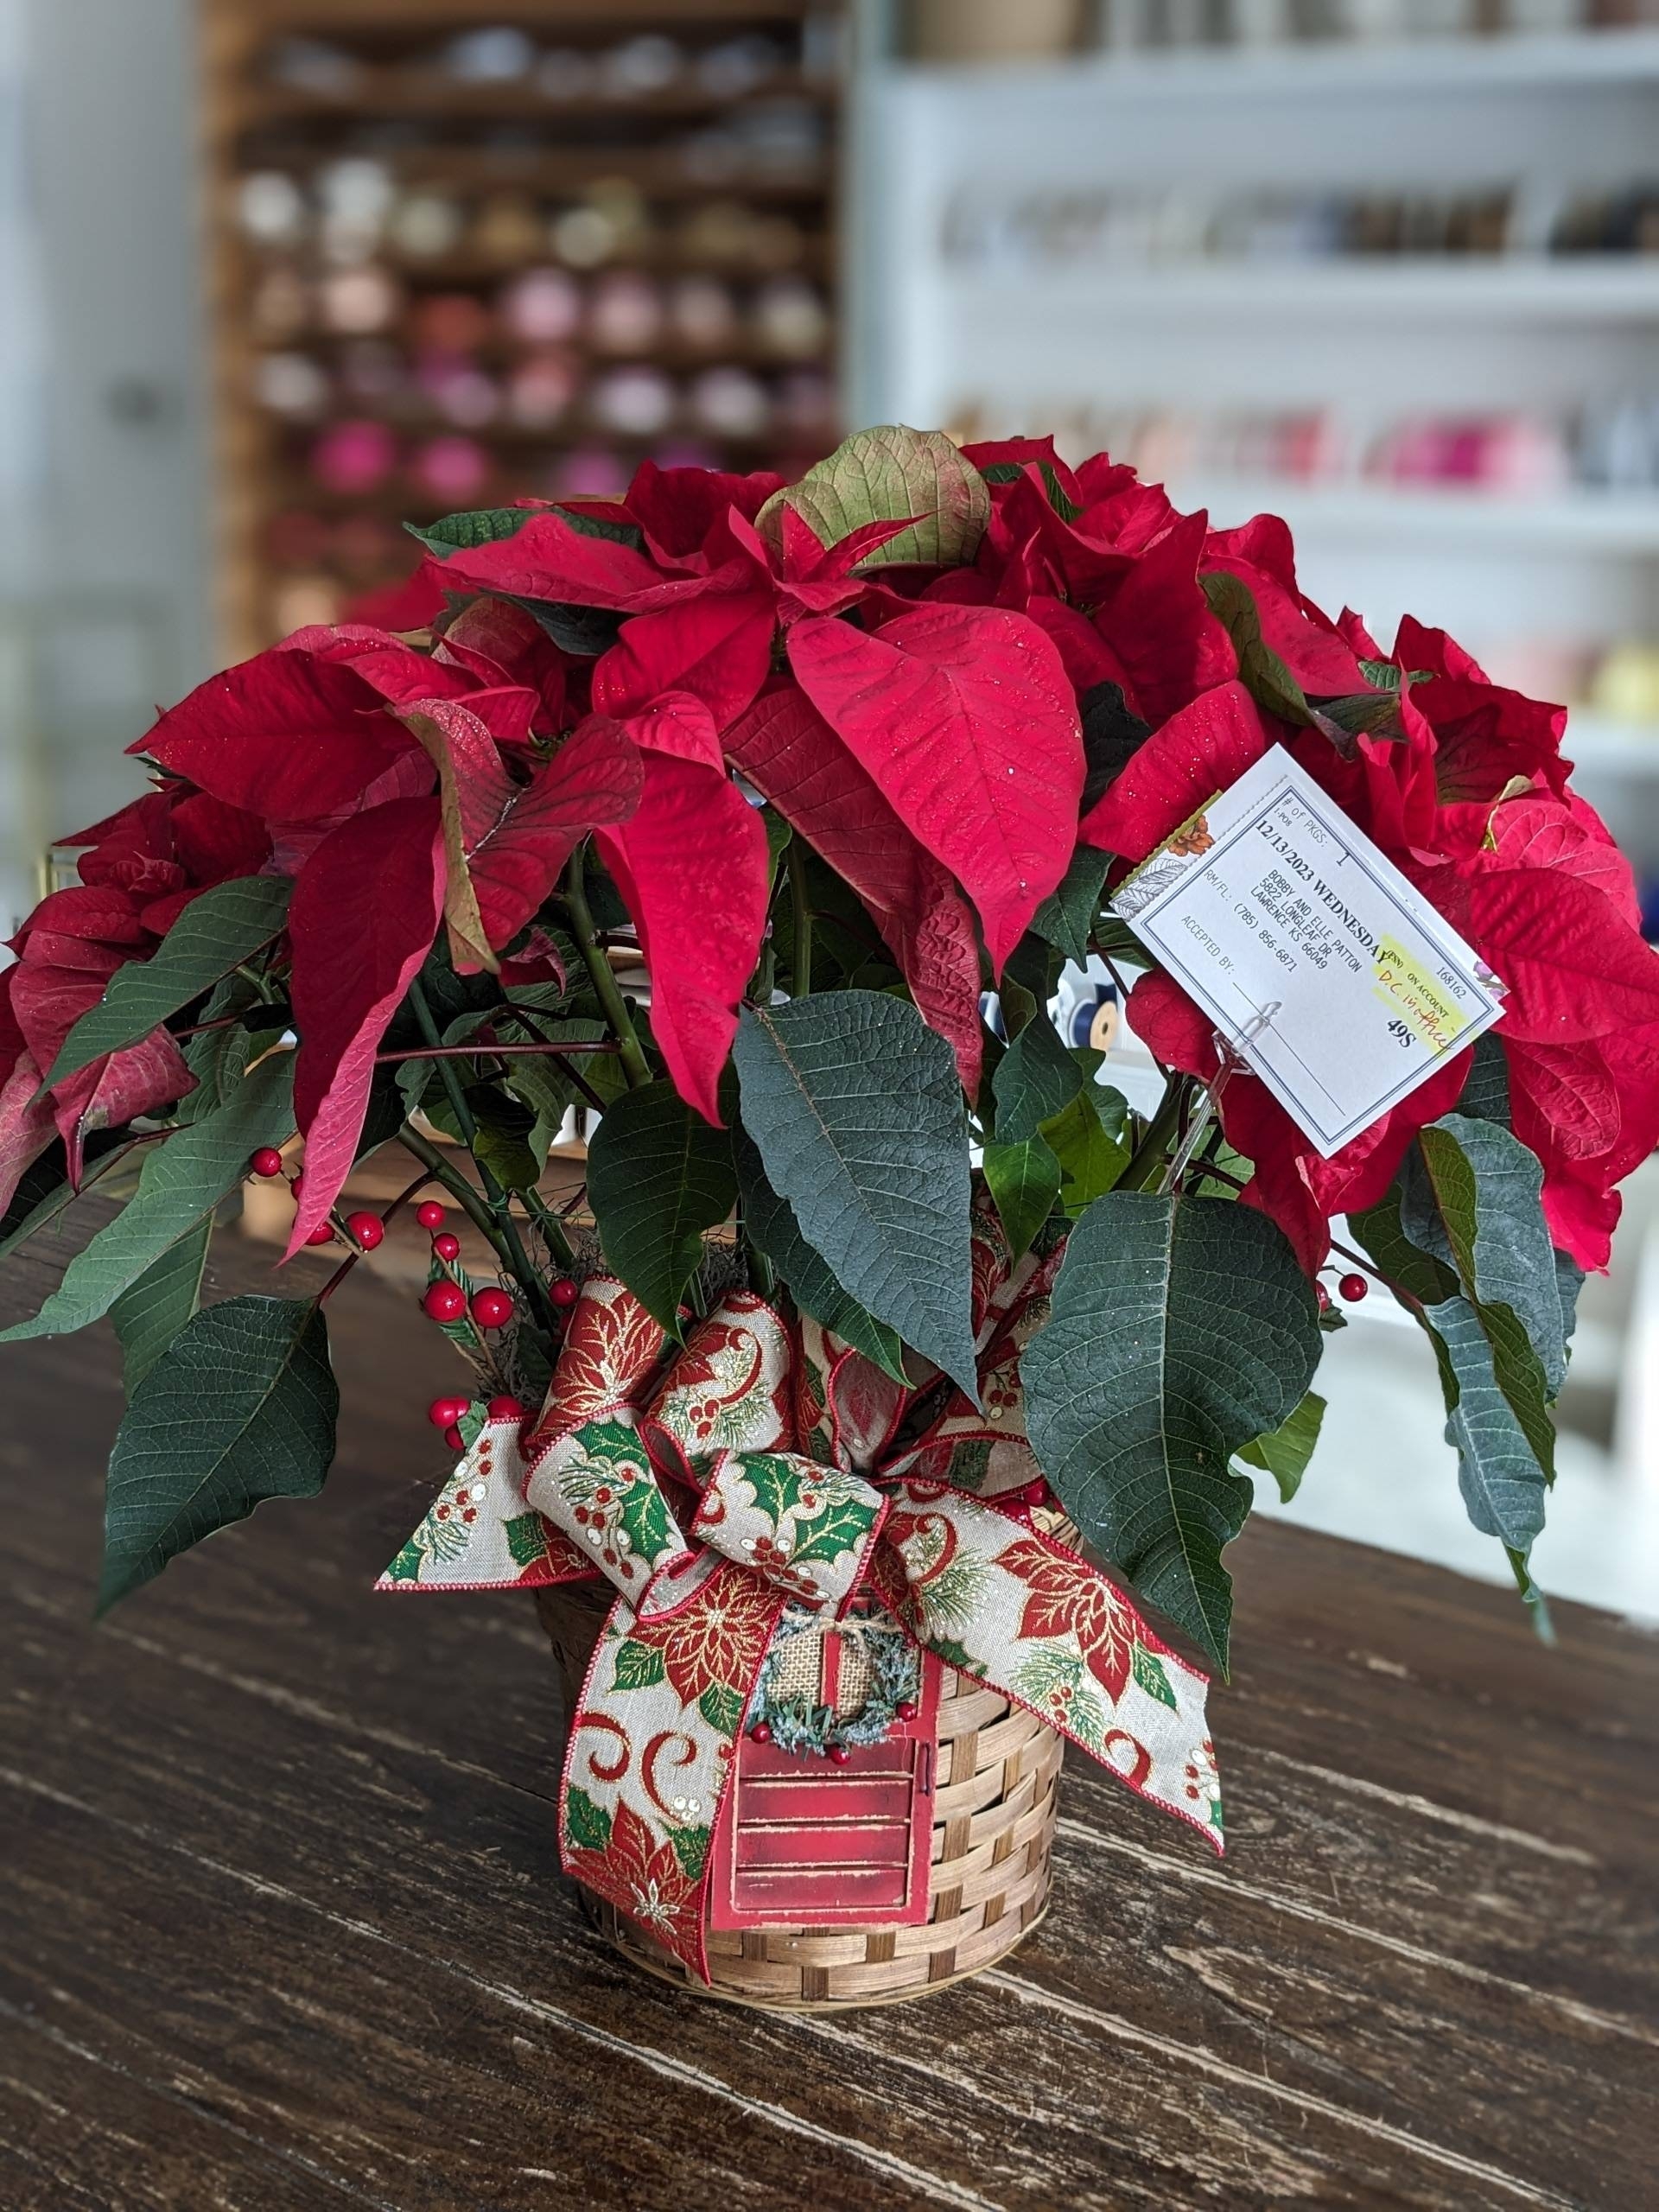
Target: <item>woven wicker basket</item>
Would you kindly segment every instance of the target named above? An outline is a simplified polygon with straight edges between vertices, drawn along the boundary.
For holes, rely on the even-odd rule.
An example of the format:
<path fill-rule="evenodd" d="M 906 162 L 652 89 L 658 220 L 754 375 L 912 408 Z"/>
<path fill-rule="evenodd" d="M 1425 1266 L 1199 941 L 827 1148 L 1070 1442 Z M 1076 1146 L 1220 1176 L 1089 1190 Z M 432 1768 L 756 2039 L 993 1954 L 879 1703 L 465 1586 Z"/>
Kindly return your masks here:
<path fill-rule="evenodd" d="M 928 1921 L 920 1926 L 820 1929 L 801 1926 L 705 1931 L 710 1986 L 702 1985 L 638 1923 L 583 1891 L 583 1904 L 600 1930 L 639 1966 L 684 1987 L 741 2003 L 786 2010 L 834 2009 L 902 2000 L 950 1984 L 1004 1957 L 1039 1920 L 1047 1906 L 1063 1738 L 1024 1710 L 946 1668 L 938 1709 L 938 1782 L 934 1803 Z M 562 1673 L 567 1726 L 609 1601 L 588 1586 L 548 1587 L 535 1593 L 537 1611 Z"/>

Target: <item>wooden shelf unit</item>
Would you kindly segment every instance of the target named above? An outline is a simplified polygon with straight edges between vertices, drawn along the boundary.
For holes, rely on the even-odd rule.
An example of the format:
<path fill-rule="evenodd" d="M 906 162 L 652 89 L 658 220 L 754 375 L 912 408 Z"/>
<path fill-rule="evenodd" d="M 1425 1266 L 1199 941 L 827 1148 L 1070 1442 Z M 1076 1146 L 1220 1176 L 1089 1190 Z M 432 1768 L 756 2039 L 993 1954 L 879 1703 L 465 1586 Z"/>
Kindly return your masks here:
<path fill-rule="evenodd" d="M 726 467 L 800 470 L 838 435 L 840 69 L 823 60 L 841 19 L 832 0 L 200 0 L 208 319 L 213 359 L 218 612 L 224 652 L 238 658 L 409 569 L 396 522 L 556 489 L 573 453 L 604 451 L 625 466 L 680 448 Z M 436 294 L 465 294 L 488 303 L 526 269 L 565 267 L 583 292 L 613 270 L 661 283 L 703 275 L 728 286 L 737 313 L 730 336 L 702 345 L 669 326 L 632 347 L 601 343 L 584 327 L 551 348 L 497 327 L 462 358 L 498 381 L 543 349 L 566 358 L 576 394 L 554 424 L 528 428 L 505 406 L 483 423 L 458 418 L 415 378 L 422 307 Z M 464 216 L 457 243 L 423 254 L 384 232 L 353 250 L 395 287 L 397 306 L 371 331 L 334 327 L 319 301 L 318 281 L 352 264 L 320 232 L 317 192 L 337 162 L 353 157 L 379 165 L 395 208 L 414 193 L 446 195 Z M 687 64 L 671 81 L 632 90 L 601 79 L 577 99 L 548 90 L 534 74 L 483 83 L 450 74 L 440 58 L 449 40 L 506 25 L 536 44 L 601 56 L 639 35 L 663 35 L 681 45 Z M 310 471 L 316 440 L 341 420 L 381 422 L 398 442 L 396 469 L 361 492 L 328 487 Z M 671 412 L 656 433 L 618 429 L 595 401 L 595 380 L 629 366 L 658 372 L 672 385 Z M 563 262 L 551 237 L 556 215 L 587 204 L 595 191 L 631 196 L 634 214 L 602 258 Z M 476 496 L 439 498 L 410 468 L 422 442 L 448 435 L 475 441 L 491 466 Z M 251 175 L 273 172 L 293 179 L 308 207 L 302 232 L 282 240 L 256 238 L 243 222 L 243 187 Z M 697 406 L 696 378 L 725 368 L 757 380 L 772 410 L 764 429 L 721 431 Z M 779 345 L 753 312 L 767 284 L 794 278 L 814 290 L 826 312 L 820 339 Z M 302 355 L 318 372 L 315 404 L 285 414 L 261 397 L 261 365 L 270 354 Z M 729 90 L 695 66 L 707 50 L 753 34 L 773 42 L 774 60 Z M 480 211 L 510 200 L 535 217 L 540 232 L 505 256 L 478 231 Z M 333 49 L 351 61 L 330 74 L 282 67 L 283 46 L 296 40 Z M 388 391 L 353 390 L 346 372 L 367 346 L 392 365 Z M 281 326 L 259 312 L 275 276 L 307 303 Z M 727 227 L 723 247 L 696 232 L 698 213 Z"/>

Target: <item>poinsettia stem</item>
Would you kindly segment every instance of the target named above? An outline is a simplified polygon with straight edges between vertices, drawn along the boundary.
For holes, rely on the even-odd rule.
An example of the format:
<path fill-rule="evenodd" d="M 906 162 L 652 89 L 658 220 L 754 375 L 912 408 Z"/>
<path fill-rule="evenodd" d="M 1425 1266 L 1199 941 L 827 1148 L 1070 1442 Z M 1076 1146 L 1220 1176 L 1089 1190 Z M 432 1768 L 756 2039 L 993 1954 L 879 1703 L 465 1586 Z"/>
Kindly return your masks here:
<path fill-rule="evenodd" d="M 377 1063 L 399 1063 L 412 1059 L 438 1060 L 518 1056 L 559 1057 L 567 1053 L 613 1055 L 621 1050 L 617 1042 L 607 1040 L 571 1040 L 560 1043 L 468 1042 L 451 1046 L 441 1046 L 403 1048 L 375 1054 Z"/>
<path fill-rule="evenodd" d="M 771 1261 L 747 1234 L 742 1204 L 740 1198 L 736 1214 L 736 1225 L 741 1249 L 744 1255 L 750 1291 L 770 1300 L 776 1294 L 776 1274 Z"/>
<path fill-rule="evenodd" d="M 547 1044 L 551 1053 L 559 1056 L 557 1063 L 561 1071 L 593 1109 L 602 1114 L 606 1102 L 575 1065 L 563 1056 L 569 1047 L 567 1042 L 554 1042 L 543 1037 L 541 1041 Z M 541 1017 L 536 1009 L 516 1004 L 512 1009 L 515 1018 L 526 1027 L 537 1031 Z M 580 1048 L 584 1051 L 601 1050 L 619 1054 L 621 1047 L 613 1040 L 605 1040 L 602 1046 L 583 1044 Z"/>
<path fill-rule="evenodd" d="M 812 942 L 813 924 L 805 872 L 798 846 L 790 852 L 789 874 L 793 943 L 792 995 L 798 999 L 809 995 L 811 987 Z"/>
<path fill-rule="evenodd" d="M 1425 1310 L 1422 1301 L 1404 1287 L 1395 1282 L 1368 1256 L 1332 1238 L 1331 1243 L 1332 1250 L 1388 1290 L 1402 1306 L 1420 1317 L 1424 1317 Z"/>
<path fill-rule="evenodd" d="M 575 1255 L 562 1224 L 537 1191 L 531 1187 L 522 1193 L 526 1206 L 556 1263 L 567 1269 L 574 1264 Z"/>
<path fill-rule="evenodd" d="M 598 946 L 593 918 L 585 893 L 583 848 L 579 845 L 568 867 L 563 892 L 568 916 L 601 1007 L 617 1037 L 623 1068 L 631 1088 L 640 1088 L 651 1082 L 651 1072 L 625 1001 L 604 952 Z"/>
<path fill-rule="evenodd" d="M 243 1014 L 236 1014 L 170 1032 L 176 1042 L 240 1025 L 245 1018 Z"/>
<path fill-rule="evenodd" d="M 406 1123 L 398 1133 L 398 1141 L 408 1152 L 427 1167 L 429 1179 L 439 1182 L 459 1203 L 505 1263 L 507 1256 L 498 1232 L 497 1222 L 477 1188 L 444 1157 L 441 1151 Z"/>
<path fill-rule="evenodd" d="M 1188 1081 L 1185 1077 L 1170 1077 L 1163 1097 L 1133 1154 L 1117 1187 L 1128 1192 L 1148 1189 L 1160 1177 L 1179 1137 Z"/>

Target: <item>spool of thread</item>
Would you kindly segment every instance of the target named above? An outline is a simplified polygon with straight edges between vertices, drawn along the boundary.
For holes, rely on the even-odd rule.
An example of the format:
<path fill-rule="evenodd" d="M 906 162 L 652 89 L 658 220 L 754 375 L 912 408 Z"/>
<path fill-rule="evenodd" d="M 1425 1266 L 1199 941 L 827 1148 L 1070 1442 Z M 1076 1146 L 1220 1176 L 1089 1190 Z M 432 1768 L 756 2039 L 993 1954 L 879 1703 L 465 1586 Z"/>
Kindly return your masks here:
<path fill-rule="evenodd" d="M 386 424 L 370 418 L 346 418 L 331 425 L 315 442 L 309 455 L 309 467 L 317 481 L 333 493 L 349 495 L 373 490 L 388 478 L 397 463 L 397 442 Z"/>
<path fill-rule="evenodd" d="M 414 342 L 420 351 L 454 358 L 474 354 L 493 335 L 493 321 L 486 304 L 470 293 L 456 291 L 430 294 L 421 299 L 410 316 Z"/>
<path fill-rule="evenodd" d="M 668 321 L 674 335 L 685 345 L 714 350 L 730 342 L 738 325 L 735 302 L 729 285 L 708 276 L 691 275 L 680 278 L 672 288 L 668 300 Z"/>
<path fill-rule="evenodd" d="M 498 308 L 505 327 L 515 339 L 529 344 L 557 344 L 571 339 L 580 328 L 582 315 L 582 289 L 564 270 L 543 266 L 527 270 L 503 289 Z"/>
<path fill-rule="evenodd" d="M 458 435 L 442 435 L 425 442 L 416 450 L 410 461 L 410 475 L 419 488 L 448 505 L 458 507 L 480 497 L 490 479 L 491 467 L 488 453 L 475 439 Z"/>
<path fill-rule="evenodd" d="M 626 366 L 612 370 L 594 383 L 592 402 L 594 414 L 609 429 L 629 435 L 651 436 L 666 429 L 674 410 L 674 393 L 666 378 L 655 369 L 643 366 Z"/>
<path fill-rule="evenodd" d="M 386 327 L 396 318 L 401 301 L 398 285 L 386 270 L 372 264 L 329 272 L 320 283 L 318 296 L 320 315 L 325 328 L 344 334 L 369 334 Z"/>
<path fill-rule="evenodd" d="M 561 420 L 576 395 L 581 378 L 569 355 L 550 349 L 533 354 L 513 368 L 507 386 L 506 404 L 511 419 L 521 427 L 534 430 L 550 429 Z"/>
<path fill-rule="evenodd" d="M 660 335 L 663 321 L 663 305 L 658 288 L 647 277 L 636 271 L 616 270 L 607 273 L 596 282 L 589 304 L 588 333 L 594 346 L 610 353 L 633 354 L 646 351 Z"/>

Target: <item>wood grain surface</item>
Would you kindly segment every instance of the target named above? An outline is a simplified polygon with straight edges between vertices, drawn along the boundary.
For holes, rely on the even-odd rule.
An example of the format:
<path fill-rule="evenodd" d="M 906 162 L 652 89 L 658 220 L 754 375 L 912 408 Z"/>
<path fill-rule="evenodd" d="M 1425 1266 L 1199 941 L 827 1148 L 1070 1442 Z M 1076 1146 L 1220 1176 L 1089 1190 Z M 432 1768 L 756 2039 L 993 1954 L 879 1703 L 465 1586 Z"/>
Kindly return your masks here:
<path fill-rule="evenodd" d="M 8 2212 L 1058 2212 L 1058 2208 L 1640 2208 L 1659 2199 L 1659 1643 L 1586 1610 L 1561 1605 L 1551 1655 L 1507 1595 L 1389 1556 L 1267 1523 L 1236 1547 L 1238 1679 L 1211 1695 L 1231 1840 L 1224 1862 L 1075 1757 L 1065 1766 L 1054 1910 L 1007 1966 L 924 2001 L 838 2019 L 768 2018 L 677 1993 L 636 1974 L 588 1930 L 555 1860 L 555 1672 L 527 1598 L 372 1595 L 369 1588 L 445 1471 L 423 1411 L 446 1356 L 407 1293 L 353 1281 L 330 1308 L 346 1406 L 340 1457 L 321 1502 L 266 1506 L 92 1627 L 103 1459 L 121 1410 L 118 1363 L 105 1334 L 0 1351 L 5 1667 L 0 1689 L 0 2204 Z M 6 1266 L 0 1312 L 33 1311 L 53 1270 L 32 1261 Z M 221 1289 L 270 1285 L 269 1253 L 245 1244 L 218 1269 Z"/>

